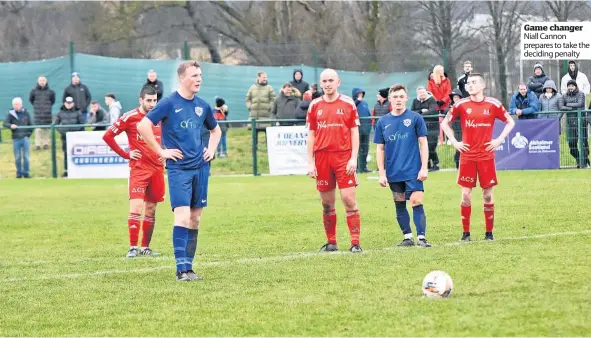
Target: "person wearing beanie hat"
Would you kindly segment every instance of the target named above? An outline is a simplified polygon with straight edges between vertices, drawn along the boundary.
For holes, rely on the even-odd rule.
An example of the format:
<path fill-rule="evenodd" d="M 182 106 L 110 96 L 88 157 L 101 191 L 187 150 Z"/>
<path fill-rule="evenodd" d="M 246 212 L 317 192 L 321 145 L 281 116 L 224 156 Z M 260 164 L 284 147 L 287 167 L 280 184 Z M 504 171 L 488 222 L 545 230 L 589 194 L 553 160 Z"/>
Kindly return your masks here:
<path fill-rule="evenodd" d="M 74 101 L 74 108 L 82 113 L 82 117 L 83 123 L 86 123 L 87 119 L 87 111 L 89 106 L 92 99 L 91 93 L 88 88 L 85 84 L 81 83 L 80 74 L 77 72 L 72 72 L 71 84 L 64 89 L 63 97 L 61 102 L 66 102 L 66 97 L 72 97 Z"/>
<path fill-rule="evenodd" d="M 215 99 L 215 106 L 213 111 L 214 117 L 217 121 L 226 121 L 229 114 L 229 110 L 224 99 L 222 97 L 216 96 Z M 229 123 L 219 123 L 222 134 L 217 148 L 218 158 L 227 158 L 227 132 L 229 128 Z"/>
<path fill-rule="evenodd" d="M 560 111 L 566 111 L 567 126 L 567 137 L 571 156 L 574 158 L 577 164 L 577 168 L 585 167 L 589 165 L 589 151 L 588 138 L 586 130 L 586 123 L 582 137 L 582 149 L 578 148 L 579 135 L 578 130 L 578 115 L 576 111 L 585 109 L 585 94 L 578 89 L 577 82 L 571 79 L 567 83 L 567 92 L 559 100 Z M 582 167 L 579 159 L 580 155 L 579 151 L 581 150 L 584 164 Z"/>
<path fill-rule="evenodd" d="M 390 112 L 390 103 L 388 99 L 389 92 L 389 88 L 385 88 L 378 90 L 377 98 L 377 102 L 374 106 L 372 112 L 372 125 L 375 125 L 375 123 L 380 117 L 385 115 Z"/>
<path fill-rule="evenodd" d="M 589 81 L 586 75 L 580 71 L 579 72 L 578 66 L 575 61 L 571 60 L 568 64 L 568 73 L 564 75 L 561 81 L 561 92 L 564 96 L 567 92 L 567 88 L 569 80 L 573 80 L 576 81 L 579 91 L 580 91 L 587 95 L 591 92 L 591 86 Z"/>
<path fill-rule="evenodd" d="M 527 81 L 527 85 L 529 90 L 534 92 L 538 97 L 543 93 L 543 89 L 544 85 L 549 78 L 544 72 L 542 64 L 538 62 L 534 66 L 534 75 L 530 76 Z"/>

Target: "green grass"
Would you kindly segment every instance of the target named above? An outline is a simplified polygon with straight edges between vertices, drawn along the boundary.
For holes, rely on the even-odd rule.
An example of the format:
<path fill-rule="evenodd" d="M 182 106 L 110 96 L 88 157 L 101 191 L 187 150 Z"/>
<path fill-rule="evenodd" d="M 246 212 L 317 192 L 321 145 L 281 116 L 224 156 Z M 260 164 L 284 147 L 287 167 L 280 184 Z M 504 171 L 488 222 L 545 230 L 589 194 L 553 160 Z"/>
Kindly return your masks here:
<path fill-rule="evenodd" d="M 127 184 L 125 180 L 0 180 L 0 228 L 2 232 L 0 248 L 0 336 L 428 336 L 584 336 L 590 333 L 589 245 L 591 241 L 589 197 L 591 181 L 587 170 L 499 172 L 500 185 L 495 191 L 497 242 L 484 242 L 482 198 L 475 189 L 472 217 L 474 243 L 454 246 L 461 234 L 459 215 L 459 190 L 455 183 L 455 173 L 435 173 L 427 180 L 425 202 L 428 221 L 428 237 L 434 248 L 398 248 L 393 245 L 401 240 L 390 192 L 363 174 L 357 196 L 362 216 L 362 254 L 317 254 L 317 250 L 325 241 L 321 220 L 321 209 L 314 182 L 306 177 L 277 177 L 211 178 L 209 205 L 202 219 L 196 267 L 206 280 L 182 284 L 174 280 L 174 259 L 171 246 L 172 214 L 167 200 L 159 207 L 152 247 L 164 255 L 159 258 L 123 259 L 127 249 Z M 456 288 L 450 299 L 435 301 L 423 298 L 420 287 L 423 276 L 436 268 L 450 273 Z M 348 233 L 341 204 L 337 205 L 339 248 L 348 249 Z"/>

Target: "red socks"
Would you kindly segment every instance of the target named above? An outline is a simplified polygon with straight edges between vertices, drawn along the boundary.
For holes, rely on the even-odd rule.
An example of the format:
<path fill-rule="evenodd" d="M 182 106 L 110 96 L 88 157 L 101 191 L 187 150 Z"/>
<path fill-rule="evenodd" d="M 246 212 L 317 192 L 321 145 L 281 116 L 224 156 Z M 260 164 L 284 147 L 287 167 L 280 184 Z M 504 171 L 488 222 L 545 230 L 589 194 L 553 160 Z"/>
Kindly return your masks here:
<path fill-rule="evenodd" d="M 361 226 L 360 221 L 360 217 L 359 210 L 350 210 L 346 212 L 346 218 L 348 227 L 350 232 L 351 240 L 351 245 L 359 245 L 360 230 Z"/>
<path fill-rule="evenodd" d="M 337 245 L 336 244 L 336 213 L 335 209 L 331 209 L 327 213 L 323 213 L 323 222 L 327 239 L 329 244 Z"/>
<path fill-rule="evenodd" d="M 154 227 L 155 219 L 156 218 L 145 216 L 142 225 L 142 247 L 146 248 L 150 246 L 150 244 Z"/>
<path fill-rule="evenodd" d="M 138 240 L 141 222 L 140 219 L 141 215 L 139 214 L 134 213 L 130 213 L 128 217 L 128 224 L 129 236 L 130 246 L 135 247 L 138 245 Z"/>
<path fill-rule="evenodd" d="M 486 232 L 492 232 L 494 227 L 494 203 L 490 203 L 490 204 L 485 203 L 484 206 L 484 210 L 485 222 Z"/>
<path fill-rule="evenodd" d="M 462 204 L 461 207 L 461 218 L 464 232 L 470 232 L 470 225 L 471 209 L 471 205 L 466 205 Z"/>

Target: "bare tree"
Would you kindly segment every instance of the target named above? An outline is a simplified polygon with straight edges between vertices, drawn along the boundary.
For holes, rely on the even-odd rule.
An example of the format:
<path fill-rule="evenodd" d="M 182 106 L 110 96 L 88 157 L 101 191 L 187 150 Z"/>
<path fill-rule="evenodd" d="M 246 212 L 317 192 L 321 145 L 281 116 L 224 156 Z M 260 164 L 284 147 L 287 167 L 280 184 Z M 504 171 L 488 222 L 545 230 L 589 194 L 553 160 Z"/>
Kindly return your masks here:
<path fill-rule="evenodd" d="M 520 29 L 522 9 L 526 3 L 513 1 L 494 1 L 488 0 L 486 4 L 490 17 L 490 23 L 482 29 L 483 35 L 488 38 L 489 42 L 493 47 L 497 61 L 498 69 L 496 81 L 499 86 L 501 102 L 507 107 L 507 59 L 515 50 L 520 40 Z"/>

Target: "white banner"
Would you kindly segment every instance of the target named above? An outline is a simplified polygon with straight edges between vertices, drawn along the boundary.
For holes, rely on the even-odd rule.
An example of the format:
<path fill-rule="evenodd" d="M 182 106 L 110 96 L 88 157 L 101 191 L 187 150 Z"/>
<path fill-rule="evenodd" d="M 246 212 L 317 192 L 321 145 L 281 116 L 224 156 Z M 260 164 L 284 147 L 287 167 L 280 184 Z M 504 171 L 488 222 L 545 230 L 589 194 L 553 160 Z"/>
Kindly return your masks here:
<path fill-rule="evenodd" d="M 271 175 L 307 175 L 307 141 L 308 131 L 306 126 L 281 126 L 279 127 L 267 127 L 266 129 L 269 169 Z"/>
<path fill-rule="evenodd" d="M 122 158 L 107 145 L 102 138 L 106 131 L 80 131 L 66 133 L 68 161 L 68 178 L 129 178 L 129 167 L 128 160 Z M 114 138 L 118 145 L 127 152 L 129 150 L 127 136 L 123 133 Z"/>

